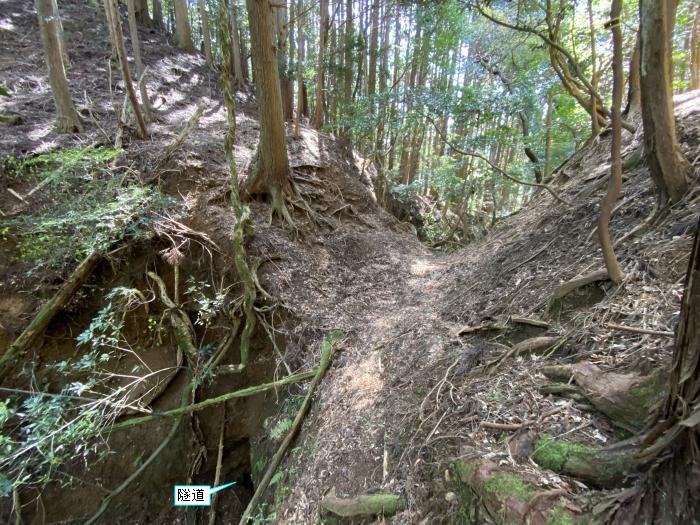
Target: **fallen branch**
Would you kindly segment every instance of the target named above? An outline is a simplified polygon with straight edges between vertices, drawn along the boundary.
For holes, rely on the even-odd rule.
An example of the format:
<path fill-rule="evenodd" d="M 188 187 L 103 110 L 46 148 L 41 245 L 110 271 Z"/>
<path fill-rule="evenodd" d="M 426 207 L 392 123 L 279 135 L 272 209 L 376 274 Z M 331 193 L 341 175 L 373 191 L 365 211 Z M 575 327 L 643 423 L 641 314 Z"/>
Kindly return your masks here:
<path fill-rule="evenodd" d="M 276 381 L 253 386 L 225 394 L 183 407 L 146 416 L 133 418 L 112 425 L 107 431 L 110 432 L 126 429 L 164 417 L 172 417 L 201 410 L 235 398 L 247 397 L 285 385 L 307 380 L 318 374 L 318 368 L 310 371 L 301 373 L 286 377 Z"/>
<path fill-rule="evenodd" d="M 388 493 L 378 493 L 361 495 L 350 498 L 340 498 L 335 495 L 335 487 L 333 487 L 328 495 L 323 498 L 321 502 L 321 507 L 326 510 L 338 516 L 345 517 L 363 516 L 384 515 L 391 515 L 403 509 L 403 504 L 400 495 Z"/>
<path fill-rule="evenodd" d="M 569 206 L 573 204 L 564 199 L 554 190 L 548 184 L 532 183 L 518 179 L 512 176 L 504 170 L 492 162 L 486 157 L 480 154 L 463 150 L 451 143 L 444 133 L 429 115 L 425 115 L 426 119 L 431 123 L 438 134 L 445 144 L 453 151 L 463 156 L 467 156 L 477 158 L 483 161 L 487 164 L 494 170 L 506 178 L 512 181 L 522 185 L 541 188 L 547 191 L 558 201 Z"/>
<path fill-rule="evenodd" d="M 254 494 L 247 506 L 238 525 L 246 525 L 253 511 L 257 506 L 269 485 L 271 479 L 282 460 L 288 448 L 300 430 L 306 415 L 310 408 L 312 396 L 322 380 L 330 364 L 335 345 L 339 337 L 336 334 L 322 341 L 320 363 L 314 378 L 309 388 L 305 398 L 286 437 L 272 458 L 263 477 L 258 485 Z"/>
<path fill-rule="evenodd" d="M 661 336 L 664 337 L 674 337 L 674 333 L 670 331 L 664 331 L 647 329 L 627 326 L 611 323 L 607 323 L 606 326 L 611 329 L 641 334 Z"/>
<path fill-rule="evenodd" d="M 185 125 L 173 142 L 168 145 L 160 156 L 156 160 L 154 165 L 152 171 L 156 170 L 171 157 L 184 141 L 187 137 L 196 127 L 205 108 L 204 104 L 200 104 Z"/>
<path fill-rule="evenodd" d="M 102 501 L 101 505 L 96 512 L 84 525 L 91 525 L 98 522 L 98 520 L 108 507 L 112 499 L 125 490 L 131 482 L 135 480 L 161 453 L 175 436 L 181 423 L 181 418 L 174 422 L 167 436 L 146 460 L 124 481 L 113 491 L 108 494 Z M 182 405 L 186 403 L 188 398 L 191 393 L 191 388 L 186 388 L 182 397 Z"/>
<path fill-rule="evenodd" d="M 35 317 L 19 336 L 15 340 L 0 360 L 0 376 L 7 372 L 7 368 L 25 353 L 44 331 L 58 312 L 62 310 L 82 285 L 87 280 L 102 257 L 101 253 L 93 252 L 83 260 L 64 283 L 57 293 L 47 302 L 43 305 Z"/>

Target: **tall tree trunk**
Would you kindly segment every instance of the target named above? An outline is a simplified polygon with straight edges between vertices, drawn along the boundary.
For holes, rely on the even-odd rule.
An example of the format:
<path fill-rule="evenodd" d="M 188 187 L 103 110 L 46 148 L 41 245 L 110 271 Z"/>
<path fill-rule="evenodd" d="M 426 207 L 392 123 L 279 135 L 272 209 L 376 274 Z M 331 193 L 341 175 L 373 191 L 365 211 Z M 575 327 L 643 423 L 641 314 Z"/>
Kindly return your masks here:
<path fill-rule="evenodd" d="M 697 3 L 695 12 L 693 25 L 690 42 L 691 51 L 689 88 L 692 90 L 696 89 L 700 89 L 700 3 Z"/>
<path fill-rule="evenodd" d="M 676 0 L 640 0 L 641 69 L 642 111 L 644 130 L 644 146 L 646 161 L 657 188 L 660 205 L 668 202 L 676 202 L 682 198 L 689 186 L 691 166 L 681 153 L 677 140 L 673 106 L 672 75 L 672 37 L 675 20 Z"/>
<path fill-rule="evenodd" d="M 273 14 L 268 0 L 246 0 L 250 28 L 252 55 L 253 60 L 260 127 L 260 136 L 253 169 L 246 183 L 246 192 L 249 197 L 269 197 L 272 201 L 273 208 L 286 220 L 291 223 L 284 201 L 284 195 L 291 192 L 282 105 L 282 98 L 275 49 L 272 44 L 273 38 Z"/>
<path fill-rule="evenodd" d="M 135 13 L 136 19 L 141 26 L 148 27 L 152 27 L 152 22 L 149 16 L 148 5 L 148 0 L 135 0 Z"/>
<path fill-rule="evenodd" d="M 111 9 L 109 5 L 110 0 L 103 0 L 103 5 L 105 13 L 106 21 L 110 37 L 111 49 L 111 55 L 110 59 L 117 59 L 117 41 L 116 36 L 114 32 L 114 24 L 111 15 Z"/>
<path fill-rule="evenodd" d="M 144 73 L 144 66 L 142 60 L 139 36 L 138 35 L 137 21 L 134 0 L 127 0 L 129 24 L 132 46 L 135 58 L 137 74 L 139 81 Z M 152 114 L 145 81 L 143 82 L 138 82 L 143 107 L 146 120 L 151 122 L 152 118 Z"/>
<path fill-rule="evenodd" d="M 345 70 L 343 86 L 344 99 L 343 101 L 348 107 L 352 101 L 353 67 L 353 44 L 354 40 L 353 17 L 353 0 L 347 0 L 345 8 L 346 21 L 344 45 L 344 66 Z"/>
<path fill-rule="evenodd" d="M 590 90 L 591 102 L 593 109 L 591 117 L 592 131 L 593 136 L 597 136 L 600 131 L 600 126 L 598 120 L 597 102 L 595 96 L 598 89 L 598 77 L 596 59 L 596 35 L 593 17 L 593 0 L 588 0 L 588 16 L 591 52 L 591 83 L 592 89 Z"/>
<path fill-rule="evenodd" d="M 369 52 L 368 79 L 367 94 L 371 97 L 375 94 L 376 90 L 377 65 L 379 25 L 379 0 L 373 0 L 371 15 L 371 27 Z M 374 109 L 374 103 L 370 106 Z"/>
<path fill-rule="evenodd" d="M 552 170 L 552 124 L 553 102 L 553 94 L 551 88 L 547 93 L 547 105 L 545 117 L 545 154 L 544 177 L 545 183 L 548 183 Z"/>
<path fill-rule="evenodd" d="M 300 127 L 302 114 L 304 113 L 304 93 L 303 72 L 304 50 L 304 33 L 303 0 L 298 0 L 297 7 L 298 18 L 297 31 L 297 38 L 298 42 L 297 51 L 297 105 L 295 127 L 295 136 L 300 137 Z"/>
<path fill-rule="evenodd" d="M 208 66 L 213 69 L 214 65 L 213 61 L 210 29 L 209 24 L 209 18 L 206 4 L 206 0 L 198 0 L 198 5 L 200 13 L 202 28 L 202 32 L 205 54 L 205 58 Z"/>
<path fill-rule="evenodd" d="M 640 34 L 638 30 L 633 51 L 630 61 L 630 69 L 628 77 L 628 84 L 627 105 L 624 112 L 624 116 L 641 112 L 641 94 L 640 81 L 641 51 Z"/>
<path fill-rule="evenodd" d="M 82 132 L 82 123 L 73 103 L 67 78 L 62 53 L 62 47 L 60 37 L 60 19 L 53 0 L 36 0 L 35 4 L 37 12 L 41 37 L 44 45 L 46 62 L 50 84 L 57 112 L 57 130 L 62 133 Z"/>
<path fill-rule="evenodd" d="M 187 0 L 173 0 L 174 7 L 176 42 L 179 48 L 188 53 L 195 53 L 195 47 L 192 39 L 187 4 Z"/>
<path fill-rule="evenodd" d="M 601 203 L 598 221 L 598 237 L 609 278 L 616 283 L 620 283 L 624 277 L 618 261 L 614 252 L 609 230 L 609 223 L 613 207 L 620 193 L 622 184 L 621 141 L 622 132 L 621 119 L 621 108 L 624 79 L 623 74 L 622 34 L 620 27 L 620 18 L 622 7 L 622 0 L 612 0 L 610 15 L 610 25 L 612 33 L 613 47 L 613 89 L 611 113 L 612 117 L 611 170 L 607 192 Z"/>
<path fill-rule="evenodd" d="M 153 0 L 153 25 L 155 28 L 162 29 L 164 28 L 163 14 L 161 0 Z"/>
<path fill-rule="evenodd" d="M 325 93 L 324 74 L 325 68 L 324 59 L 326 42 L 328 27 L 328 0 L 320 0 L 320 18 L 319 41 L 318 61 L 316 81 L 316 98 L 314 116 L 314 126 L 318 131 L 323 126 L 324 116 Z"/>
<path fill-rule="evenodd" d="M 131 76 L 128 65 L 128 61 L 120 18 L 118 8 L 117 0 L 109 0 L 108 4 L 110 11 L 110 16 L 114 25 L 114 31 L 117 42 L 117 52 L 121 68 L 122 76 L 138 127 L 138 131 L 140 138 L 145 138 L 147 133 L 146 126 L 136 95 L 132 82 Z"/>
<path fill-rule="evenodd" d="M 236 88 L 244 86 L 245 76 L 244 78 L 241 44 L 239 36 L 238 25 L 237 6 L 233 5 L 231 12 L 231 30 L 230 28 L 231 54 L 231 69 L 233 73 Z"/>
<path fill-rule="evenodd" d="M 700 472 L 697 467 L 700 447 L 700 222 L 698 222 L 686 277 L 679 324 L 677 330 L 668 390 L 665 401 L 661 406 L 644 440 L 638 460 L 649 468 L 634 501 L 630 504 L 635 511 L 636 523 L 673 524 L 696 523 L 700 510 L 700 499 L 696 488 L 700 485 Z M 620 512 L 629 517 L 629 510 L 623 507 Z"/>
<path fill-rule="evenodd" d="M 272 4 L 273 14 L 273 33 L 276 40 L 276 58 L 282 96 L 283 112 L 284 120 L 290 123 L 293 119 L 293 95 L 294 87 L 293 80 L 289 73 L 288 64 L 288 17 L 286 4 L 286 0 Z"/>

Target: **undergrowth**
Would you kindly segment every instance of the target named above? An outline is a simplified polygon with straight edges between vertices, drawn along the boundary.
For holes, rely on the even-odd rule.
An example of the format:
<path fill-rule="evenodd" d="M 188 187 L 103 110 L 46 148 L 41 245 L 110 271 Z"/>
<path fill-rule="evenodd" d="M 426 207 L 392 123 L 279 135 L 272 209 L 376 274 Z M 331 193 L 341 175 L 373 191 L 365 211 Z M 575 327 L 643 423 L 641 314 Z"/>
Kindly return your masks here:
<path fill-rule="evenodd" d="M 111 168 L 109 163 L 119 154 L 119 150 L 104 148 L 83 148 L 79 149 L 65 149 L 24 160 L 5 158 L 5 169 L 11 179 L 31 183 L 36 190 L 36 194 L 27 197 L 29 204 L 26 213 L 3 222 L 4 234 L 17 240 L 18 260 L 30 263 L 29 273 L 44 270 L 59 270 L 92 252 L 108 250 L 120 241 L 127 239 L 137 240 L 143 237 L 162 212 L 174 204 L 172 199 L 160 193 L 157 189 L 139 184 L 128 169 Z"/>

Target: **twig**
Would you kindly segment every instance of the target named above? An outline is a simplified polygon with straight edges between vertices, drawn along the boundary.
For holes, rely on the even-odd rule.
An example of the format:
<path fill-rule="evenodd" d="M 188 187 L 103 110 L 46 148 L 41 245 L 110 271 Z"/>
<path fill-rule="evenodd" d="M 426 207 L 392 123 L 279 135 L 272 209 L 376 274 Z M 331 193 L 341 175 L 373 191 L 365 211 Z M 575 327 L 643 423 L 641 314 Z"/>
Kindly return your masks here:
<path fill-rule="evenodd" d="M 312 397 L 316 389 L 321 382 L 330 364 L 332 355 L 334 351 L 337 339 L 331 340 L 325 339 L 322 344 L 322 352 L 319 366 L 305 398 L 297 414 L 289 432 L 275 454 L 272 458 L 262 479 L 259 484 L 238 525 L 246 525 L 253 511 L 257 506 L 264 494 L 269 484 L 271 479 L 282 460 L 288 448 L 300 430 L 305 417 L 309 410 Z"/>
<path fill-rule="evenodd" d="M 455 152 L 463 156 L 467 156 L 477 158 L 488 164 L 492 169 L 508 179 L 519 184 L 527 186 L 542 188 L 549 192 L 556 200 L 571 207 L 572 203 L 564 199 L 554 190 L 548 184 L 534 183 L 521 180 L 514 177 L 498 166 L 496 165 L 483 155 L 478 153 L 466 151 L 456 146 L 448 139 L 444 133 L 429 115 L 424 116 L 432 125 L 440 137 L 447 146 Z"/>
<path fill-rule="evenodd" d="M 542 421 L 544 419 L 560 412 L 572 404 L 570 402 L 566 404 L 558 406 L 542 414 L 537 418 L 524 421 L 520 423 L 501 423 L 485 421 L 481 423 L 481 427 L 499 430 L 518 430 L 524 427 L 529 426 Z"/>
<path fill-rule="evenodd" d="M 163 417 L 172 417 L 204 409 L 231 399 L 251 396 L 281 386 L 307 380 L 317 375 L 319 369 L 315 369 L 310 371 L 301 373 L 283 378 L 274 382 L 257 385 L 225 394 L 196 403 L 163 412 L 157 413 L 147 416 L 132 418 L 122 422 L 113 425 L 107 430 L 110 432 L 121 430 L 142 424 Z"/>
<path fill-rule="evenodd" d="M 221 474 L 223 458 L 223 452 L 224 446 L 223 446 L 226 421 L 226 406 L 224 403 L 223 408 L 223 416 L 222 418 L 218 446 L 217 462 L 213 487 L 219 486 L 221 478 Z M 211 499 L 211 504 L 209 518 L 209 525 L 215 525 L 216 517 L 215 505 L 218 493 L 213 493 Z"/>
<path fill-rule="evenodd" d="M 625 331 L 635 333 L 650 335 L 654 335 L 666 337 L 674 337 L 674 332 L 668 331 L 664 331 L 647 329 L 627 326 L 611 323 L 607 323 L 606 326 L 611 329 Z"/>
<path fill-rule="evenodd" d="M 101 505 L 97 511 L 84 525 L 91 525 L 97 522 L 98 520 L 108 507 L 112 499 L 118 495 L 135 479 L 152 463 L 165 448 L 176 434 L 182 420 L 179 417 L 173 424 L 167 436 L 156 449 L 141 466 L 137 469 L 123 482 L 117 488 L 104 498 Z M 182 398 L 182 404 L 186 403 L 191 389 L 186 388 Z"/>

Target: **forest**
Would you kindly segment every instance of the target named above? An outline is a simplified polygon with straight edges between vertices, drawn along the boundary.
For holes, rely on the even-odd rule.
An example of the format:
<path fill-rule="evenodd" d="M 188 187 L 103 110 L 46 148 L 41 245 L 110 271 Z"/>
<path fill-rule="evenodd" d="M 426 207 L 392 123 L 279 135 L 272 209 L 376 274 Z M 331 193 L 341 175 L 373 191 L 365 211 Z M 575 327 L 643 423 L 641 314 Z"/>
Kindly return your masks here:
<path fill-rule="evenodd" d="M 21 524 L 526 524 L 700 524 L 700 1 L 690 0 L 0 0 L 0 523 Z"/>

